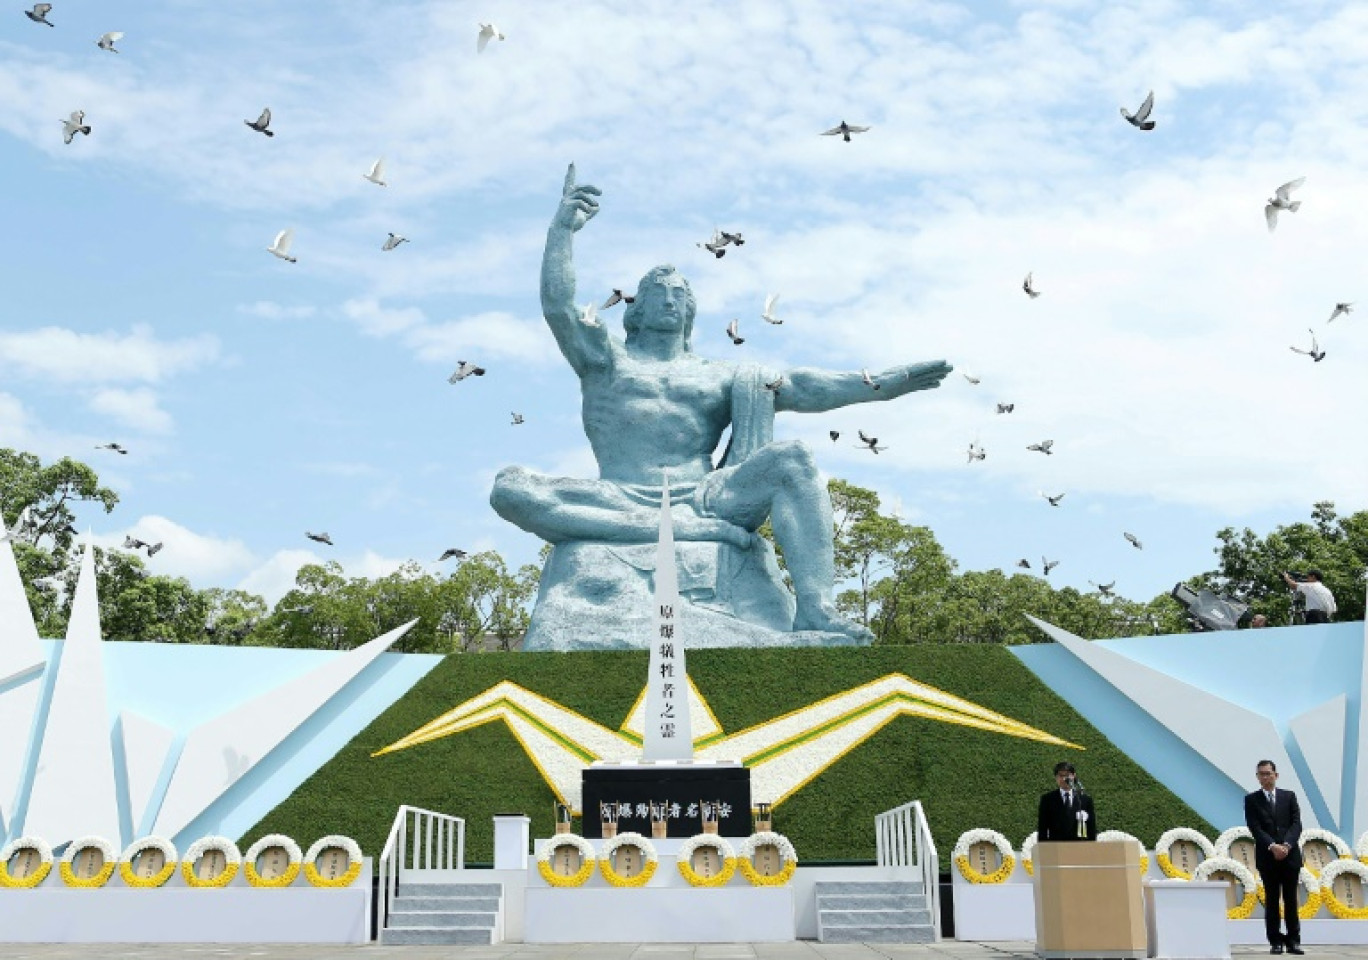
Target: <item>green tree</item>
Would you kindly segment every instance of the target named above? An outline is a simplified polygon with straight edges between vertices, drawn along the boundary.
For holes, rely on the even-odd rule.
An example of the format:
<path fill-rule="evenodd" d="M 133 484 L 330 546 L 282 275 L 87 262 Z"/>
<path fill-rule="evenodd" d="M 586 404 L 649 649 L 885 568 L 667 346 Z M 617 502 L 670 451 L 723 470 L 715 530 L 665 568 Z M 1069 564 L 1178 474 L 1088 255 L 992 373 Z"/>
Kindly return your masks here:
<path fill-rule="evenodd" d="M 111 512 L 119 499 L 114 491 L 100 485 L 97 473 L 86 464 L 66 458 L 45 467 L 36 455 L 0 447 L 0 499 L 7 528 L 12 526 L 24 508 L 29 509 L 34 531 L 26 540 L 36 545 L 46 540 L 53 552 L 64 553 L 69 548 L 74 531 L 75 516 L 72 506 L 81 503 L 99 503 L 107 514 Z"/>

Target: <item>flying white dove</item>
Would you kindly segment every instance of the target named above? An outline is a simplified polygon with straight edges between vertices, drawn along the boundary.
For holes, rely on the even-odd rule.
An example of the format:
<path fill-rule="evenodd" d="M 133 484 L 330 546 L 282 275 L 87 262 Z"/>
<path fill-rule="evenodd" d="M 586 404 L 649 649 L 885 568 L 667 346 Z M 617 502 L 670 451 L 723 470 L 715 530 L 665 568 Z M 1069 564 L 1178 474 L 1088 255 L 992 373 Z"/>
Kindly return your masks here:
<path fill-rule="evenodd" d="M 502 41 L 506 39 L 504 34 L 492 23 L 481 22 L 479 25 L 479 31 L 477 39 L 477 53 L 483 53 L 490 40 L 495 40 Z"/>
<path fill-rule="evenodd" d="M 32 10 L 24 11 L 25 15 L 32 21 L 53 27 L 56 26 L 46 19 L 47 15 L 52 10 L 52 4 L 48 3 L 36 3 Z"/>
<path fill-rule="evenodd" d="M 268 129 L 272 116 L 271 112 L 269 108 L 264 108 L 256 121 L 244 120 L 243 122 L 252 129 L 269 137 L 274 137 L 274 132 Z"/>
<path fill-rule="evenodd" d="M 1025 448 L 1029 451 L 1041 452 L 1047 455 L 1052 455 L 1053 440 L 1046 440 L 1029 445 Z"/>
<path fill-rule="evenodd" d="M 95 42 L 100 49 L 110 52 L 119 53 L 120 51 L 115 47 L 115 43 L 124 37 L 124 32 L 112 31 L 104 34 Z"/>
<path fill-rule="evenodd" d="M 389 232 L 388 237 L 382 247 L 382 251 L 390 251 L 395 249 L 401 244 L 405 242 L 410 242 L 405 237 Z"/>
<path fill-rule="evenodd" d="M 780 296 L 772 293 L 767 296 L 762 314 L 762 319 L 770 324 L 781 325 L 784 321 L 774 315 L 774 308 Z"/>
<path fill-rule="evenodd" d="M 726 331 L 728 336 L 734 344 L 739 346 L 745 342 L 744 338 L 739 335 L 739 320 L 733 319 L 728 325 Z"/>
<path fill-rule="evenodd" d="M 460 360 L 457 368 L 449 378 L 449 383 L 454 384 L 465 379 L 470 376 L 483 377 L 487 370 L 472 363 Z"/>
<path fill-rule="evenodd" d="M 290 263 L 296 263 L 298 259 L 289 254 L 293 240 L 293 228 L 287 228 L 278 233 L 271 246 L 267 248 L 268 252 L 280 259 Z"/>
<path fill-rule="evenodd" d="M 981 379 L 977 377 L 973 376 L 966 372 L 962 374 L 968 382 L 972 385 L 978 385 L 981 383 Z"/>
<path fill-rule="evenodd" d="M 1023 283 L 1023 291 L 1032 299 L 1038 298 L 1042 293 L 1036 290 L 1033 285 L 1033 274 L 1029 271 Z"/>
<path fill-rule="evenodd" d="M 721 231 L 715 230 L 710 240 L 706 242 L 700 242 L 696 246 L 706 249 L 719 259 L 725 256 L 727 241 L 723 236 Z"/>
<path fill-rule="evenodd" d="M 63 125 L 64 143 L 69 145 L 78 133 L 88 136 L 91 131 L 91 126 L 84 123 L 85 111 L 77 110 L 72 112 L 67 119 L 60 121 Z"/>
<path fill-rule="evenodd" d="M 313 541 L 331 546 L 335 545 L 327 532 L 317 533 L 306 531 L 305 536 L 309 539 Z"/>
<path fill-rule="evenodd" d="M 1141 130 L 1146 131 L 1154 129 L 1155 121 L 1148 119 L 1153 108 L 1154 102 L 1154 94 L 1151 90 L 1146 98 L 1133 115 L 1123 107 L 1120 109 L 1121 115 L 1132 125 Z"/>
<path fill-rule="evenodd" d="M 876 391 L 881 389 L 881 385 L 874 381 L 873 379 L 866 369 L 862 369 L 861 374 L 862 382 Z"/>
<path fill-rule="evenodd" d="M 374 162 L 367 173 L 363 175 L 364 179 L 382 187 L 388 185 L 384 179 L 384 158 L 381 157 Z"/>
<path fill-rule="evenodd" d="M 580 322 L 588 326 L 599 326 L 601 325 L 597 318 L 597 307 L 592 302 L 584 306 L 581 310 Z"/>
<path fill-rule="evenodd" d="M 1280 211 L 1285 210 L 1295 214 L 1301 206 L 1301 201 L 1290 201 L 1291 192 L 1301 187 L 1305 181 L 1305 176 L 1294 180 L 1288 182 L 1277 188 L 1274 197 L 1268 200 L 1265 209 L 1265 216 L 1268 229 L 1271 233 L 1276 228 Z"/>
<path fill-rule="evenodd" d="M 834 136 L 838 135 L 842 136 L 844 142 L 851 142 L 851 134 L 856 134 L 866 132 L 871 128 L 868 126 L 860 126 L 849 124 L 843 120 L 837 126 L 823 132 L 821 135 L 826 136 Z"/>
<path fill-rule="evenodd" d="M 1336 304 L 1327 322 L 1333 322 L 1338 316 L 1347 316 L 1352 312 L 1354 304 L 1351 302 L 1341 302 Z"/>
<path fill-rule="evenodd" d="M 971 442 L 967 452 L 967 462 L 971 463 L 977 460 L 980 461 L 986 459 L 986 449 L 978 445 L 978 442 Z"/>
<path fill-rule="evenodd" d="M 1319 349 L 1317 340 L 1313 329 L 1307 328 L 1313 339 L 1309 350 L 1304 350 L 1294 346 L 1289 348 L 1294 352 L 1309 356 L 1316 362 L 1320 362 L 1325 356 L 1325 352 Z"/>

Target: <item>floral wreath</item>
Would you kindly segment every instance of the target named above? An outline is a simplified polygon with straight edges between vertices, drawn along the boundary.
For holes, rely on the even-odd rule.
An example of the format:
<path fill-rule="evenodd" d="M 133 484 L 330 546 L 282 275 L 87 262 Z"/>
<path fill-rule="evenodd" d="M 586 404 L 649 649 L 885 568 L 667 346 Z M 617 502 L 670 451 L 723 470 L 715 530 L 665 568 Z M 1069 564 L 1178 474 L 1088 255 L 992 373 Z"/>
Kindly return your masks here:
<path fill-rule="evenodd" d="M 952 860 L 964 878 L 974 884 L 999 884 L 1005 882 L 1015 869 L 1015 862 L 1012 847 L 1004 835 L 994 830 L 983 828 L 967 830 L 959 838 L 952 851 Z M 979 871 L 970 863 L 969 854 L 971 847 L 982 842 L 988 842 L 994 845 L 999 853 L 1001 862 L 997 870 L 986 874 Z"/>
<path fill-rule="evenodd" d="M 301 867 L 302 854 L 299 845 L 291 838 L 281 834 L 269 834 L 258 839 L 248 850 L 244 858 L 244 872 L 250 886 L 260 888 L 281 888 L 290 886 L 298 877 Z M 273 878 L 262 878 L 256 868 L 257 861 L 261 854 L 271 847 L 283 847 L 289 859 L 289 863 L 285 871 Z"/>
<path fill-rule="evenodd" d="M 322 888 L 340 888 L 350 886 L 357 878 L 361 872 L 363 860 L 362 850 L 356 841 L 348 837 L 340 835 L 328 835 L 314 842 L 309 849 L 304 859 L 304 872 L 311 886 Z M 316 870 L 316 861 L 323 851 L 335 847 L 341 848 L 348 854 L 349 866 L 343 874 L 335 878 L 325 878 Z"/>
<path fill-rule="evenodd" d="M 13 840 L 0 849 L 0 888 L 31 889 L 41 884 L 51 871 L 53 856 L 51 848 L 44 840 L 35 836 L 25 836 Z M 38 853 L 41 863 L 38 869 L 28 876 L 21 878 L 12 877 L 8 870 L 9 861 L 21 850 L 33 850 Z"/>
<path fill-rule="evenodd" d="M 1149 859 L 1143 844 L 1134 836 L 1121 830 L 1107 830 L 1100 833 L 1096 836 L 1096 841 L 1101 842 L 1130 841 L 1136 844 L 1139 848 L 1139 870 L 1142 876 L 1147 872 Z"/>
<path fill-rule="evenodd" d="M 652 843 L 641 834 L 628 831 L 605 841 L 601 857 L 598 861 L 599 870 L 607 882 L 615 887 L 643 887 L 653 877 L 658 863 L 657 853 Z M 634 877 L 626 878 L 617 873 L 612 862 L 612 857 L 615 852 L 625 846 L 633 846 L 639 849 L 645 861 L 642 871 Z"/>
<path fill-rule="evenodd" d="M 684 841 L 679 848 L 676 861 L 679 872 L 692 887 L 720 887 L 728 883 L 735 874 L 737 863 L 735 851 L 726 839 L 716 834 L 697 834 Z M 716 850 L 723 866 L 720 872 L 712 876 L 702 876 L 693 869 L 692 858 L 695 852 L 702 848 L 711 848 Z"/>
<path fill-rule="evenodd" d="M 1213 855 L 1218 858 L 1226 858 L 1231 859 L 1231 849 L 1236 841 L 1243 840 L 1253 841 L 1252 832 L 1245 826 L 1234 826 L 1221 833 L 1215 842 Z"/>
<path fill-rule="evenodd" d="M 1258 899 L 1258 883 L 1248 868 L 1238 861 L 1229 857 L 1216 856 L 1205 860 L 1193 871 L 1192 880 L 1199 882 L 1211 880 L 1216 874 L 1223 873 L 1231 875 L 1240 885 L 1243 891 L 1241 902 L 1227 910 L 1227 919 L 1247 919 L 1252 915 L 1254 907 Z"/>
<path fill-rule="evenodd" d="M 1368 863 L 1368 831 L 1365 831 L 1359 838 L 1354 847 L 1354 853 L 1361 862 Z"/>
<path fill-rule="evenodd" d="M 1327 830 L 1316 828 L 1307 828 L 1302 831 L 1299 846 L 1305 863 L 1305 847 L 1307 843 L 1319 841 L 1329 846 L 1334 852 L 1336 859 L 1347 859 L 1353 857 L 1353 852 L 1347 843 L 1337 835 Z M 1316 871 L 1312 870 L 1313 875 L 1320 876 Z"/>
<path fill-rule="evenodd" d="M 119 859 L 119 870 L 121 879 L 125 886 L 132 888 L 150 889 L 162 887 L 175 872 L 178 856 L 174 845 L 167 839 L 155 836 L 148 836 L 135 841 L 126 848 Z M 138 856 L 148 850 L 158 850 L 163 856 L 163 866 L 156 874 L 147 877 L 139 876 L 135 873 L 134 862 Z"/>
<path fill-rule="evenodd" d="M 1363 884 L 1368 885 L 1368 866 L 1356 860 L 1340 859 L 1327 864 L 1320 877 L 1320 894 L 1323 902 L 1333 916 L 1339 919 L 1368 919 L 1368 905 L 1360 907 L 1350 907 L 1338 899 L 1333 890 L 1333 883 L 1341 874 L 1352 873 L 1359 877 Z M 1363 844 L 1363 837 L 1358 843 Z"/>
<path fill-rule="evenodd" d="M 1034 831 L 1022 842 L 1021 853 L 1021 863 L 1028 876 L 1033 876 L 1033 854 L 1034 848 L 1038 841 L 1038 833 Z"/>
<path fill-rule="evenodd" d="M 188 886 L 200 888 L 221 888 L 227 886 L 236 875 L 241 861 L 241 853 L 232 840 L 221 836 L 208 836 L 195 841 L 186 852 L 180 866 L 182 875 Z M 224 869 L 212 878 L 200 878 L 195 872 L 195 866 L 203 854 L 216 851 L 223 853 L 226 861 Z"/>
<path fill-rule="evenodd" d="M 1317 914 L 1324 900 L 1322 882 L 1319 876 L 1304 866 L 1299 869 L 1298 882 L 1307 892 L 1307 902 L 1298 905 L 1298 915 L 1301 920 L 1310 919 Z M 1266 907 L 1267 901 L 1266 890 L 1261 881 L 1258 886 L 1257 895 L 1258 902 Z"/>
<path fill-rule="evenodd" d="M 84 888 L 96 888 L 103 887 L 113 874 L 118 858 L 118 853 L 109 841 L 97 836 L 87 836 L 71 842 L 61 860 L 60 873 L 63 882 L 67 887 Z M 95 876 L 87 878 L 76 877 L 71 866 L 79 853 L 91 848 L 99 850 L 103 856 L 103 865 Z"/>
<path fill-rule="evenodd" d="M 1164 875 L 1170 878 L 1187 880 L 1191 879 L 1191 874 L 1174 865 L 1171 860 L 1169 852 L 1173 844 L 1178 841 L 1192 842 L 1200 848 L 1204 859 L 1215 855 L 1215 849 L 1212 843 L 1201 833 L 1191 828 L 1180 827 L 1167 830 L 1155 844 L 1154 851 L 1157 863 Z"/>
<path fill-rule="evenodd" d="M 582 886 L 593 872 L 595 865 L 595 852 L 593 846 L 582 837 L 572 834 L 558 834 L 544 844 L 537 858 L 538 871 L 545 882 L 554 887 L 562 888 Z M 556 873 L 552 867 L 551 862 L 556 850 L 569 845 L 579 851 L 582 863 L 578 871 L 574 874 L 568 876 Z"/>
<path fill-rule="evenodd" d="M 769 831 L 753 833 L 743 842 L 738 857 L 738 866 L 741 872 L 753 886 L 781 886 L 787 884 L 793 875 L 797 865 L 796 852 L 791 842 L 784 835 Z M 784 864 L 779 873 L 772 876 L 763 876 L 755 870 L 752 860 L 759 847 L 764 845 L 772 845 L 776 847 Z"/>

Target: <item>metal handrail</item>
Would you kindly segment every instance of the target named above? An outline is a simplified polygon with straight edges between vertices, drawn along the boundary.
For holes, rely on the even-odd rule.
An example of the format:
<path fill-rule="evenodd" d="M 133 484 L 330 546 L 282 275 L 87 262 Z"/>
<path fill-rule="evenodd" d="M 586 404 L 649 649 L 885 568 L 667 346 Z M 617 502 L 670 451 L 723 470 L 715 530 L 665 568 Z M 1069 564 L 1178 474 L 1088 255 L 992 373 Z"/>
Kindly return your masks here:
<path fill-rule="evenodd" d="M 937 941 L 941 938 L 939 875 L 938 855 L 925 813 L 920 801 L 913 801 L 880 814 L 875 817 L 877 862 L 880 867 L 907 867 L 916 870 L 927 893 Z"/>
<path fill-rule="evenodd" d="M 400 805 L 380 857 L 377 873 L 380 880 L 376 903 L 377 935 L 385 928 L 392 900 L 397 897 L 401 875 L 409 870 L 464 870 L 464 819 L 408 805 Z M 414 819 L 414 828 L 410 830 L 409 819 Z"/>

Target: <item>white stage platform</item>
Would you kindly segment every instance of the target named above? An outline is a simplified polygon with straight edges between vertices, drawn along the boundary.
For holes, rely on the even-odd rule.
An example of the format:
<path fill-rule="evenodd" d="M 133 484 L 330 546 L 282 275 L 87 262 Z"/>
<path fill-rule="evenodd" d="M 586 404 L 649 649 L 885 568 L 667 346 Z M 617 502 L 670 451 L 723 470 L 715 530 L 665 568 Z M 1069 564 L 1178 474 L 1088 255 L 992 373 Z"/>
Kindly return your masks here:
<path fill-rule="evenodd" d="M 530 886 L 526 891 L 523 937 L 527 943 L 634 942 L 672 943 L 733 942 L 786 942 L 796 939 L 793 894 L 791 887 L 766 888 L 751 887 L 742 879 L 739 887 L 734 884 L 719 889 L 667 886 L 621 889 L 606 886 L 569 889 Z M 672 861 L 669 869 L 678 876 Z"/>

